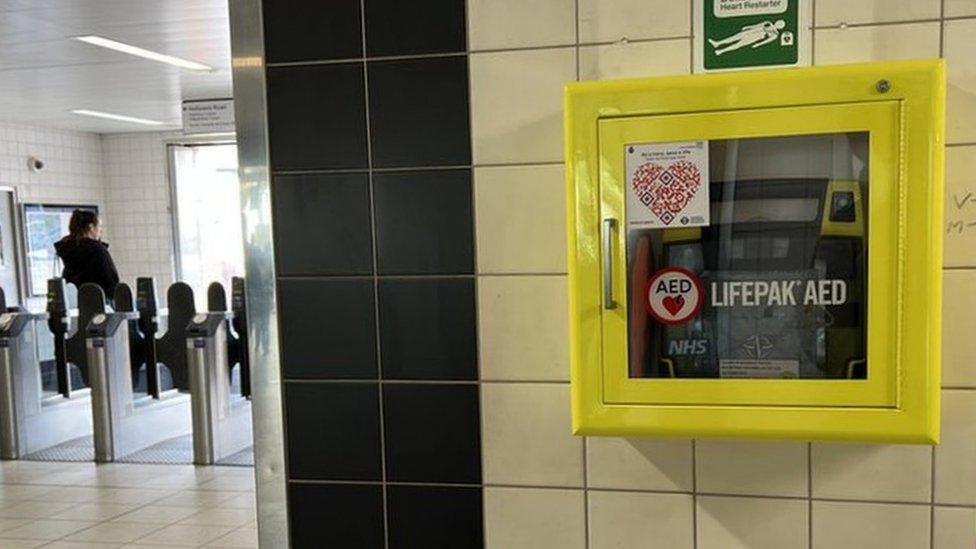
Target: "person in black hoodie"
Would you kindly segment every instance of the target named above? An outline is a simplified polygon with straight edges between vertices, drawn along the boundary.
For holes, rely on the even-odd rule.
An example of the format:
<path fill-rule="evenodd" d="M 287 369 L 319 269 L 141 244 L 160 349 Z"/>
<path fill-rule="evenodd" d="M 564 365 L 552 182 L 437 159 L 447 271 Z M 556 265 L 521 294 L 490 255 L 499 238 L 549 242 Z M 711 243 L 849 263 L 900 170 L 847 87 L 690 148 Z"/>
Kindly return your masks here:
<path fill-rule="evenodd" d="M 69 222 L 69 234 L 56 243 L 54 247 L 64 266 L 62 278 L 78 287 L 85 283 L 95 283 L 103 289 L 107 298 L 111 301 L 116 286 L 119 282 L 119 277 L 114 263 L 108 250 L 108 244 L 101 241 L 101 227 L 97 214 L 86 210 L 74 210 Z"/>

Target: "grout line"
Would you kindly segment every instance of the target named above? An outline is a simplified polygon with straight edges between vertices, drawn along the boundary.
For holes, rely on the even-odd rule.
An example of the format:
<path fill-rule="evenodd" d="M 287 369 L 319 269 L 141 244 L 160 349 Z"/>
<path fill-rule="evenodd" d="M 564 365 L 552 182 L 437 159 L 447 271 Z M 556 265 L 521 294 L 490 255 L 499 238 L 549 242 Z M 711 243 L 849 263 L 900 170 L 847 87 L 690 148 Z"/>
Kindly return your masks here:
<path fill-rule="evenodd" d="M 882 27 L 904 25 L 932 23 L 937 23 L 941 22 L 941 18 L 926 18 L 924 19 L 889 21 L 866 22 L 860 23 L 842 23 L 830 25 L 813 25 L 812 30 L 841 30 L 853 28 Z"/>
<path fill-rule="evenodd" d="M 420 280 L 443 279 L 472 279 L 478 276 L 475 274 L 432 274 L 398 275 L 352 274 L 289 274 L 287 275 L 278 275 L 276 279 L 287 281 L 310 281 L 333 280 L 371 280 L 375 279 L 388 280 Z"/>
<path fill-rule="evenodd" d="M 930 476 L 930 504 L 931 504 L 929 516 L 930 549 L 934 549 L 935 527 L 935 498 L 936 476 L 936 446 L 932 446 L 931 451 Z"/>
<path fill-rule="evenodd" d="M 381 495 L 383 510 L 383 539 L 385 548 L 389 549 L 389 518 L 387 484 L 387 464 L 385 427 L 382 361 L 380 337 L 380 323 L 378 267 L 378 253 L 377 230 L 371 125 L 369 77 L 369 65 L 363 61 L 364 104 L 368 179 L 370 216 L 372 239 L 372 278 L 376 372 L 380 381 L 376 388 L 378 396 L 378 420 L 381 466 L 380 476 L 381 480 Z M 360 20 L 364 58 L 367 50 L 366 19 L 365 0 L 360 0 Z"/>
<path fill-rule="evenodd" d="M 567 380 L 521 380 L 459 379 L 455 380 L 445 379 L 392 379 L 370 378 L 345 379 L 339 378 L 300 378 L 296 379 L 286 378 L 286 382 L 292 384 L 372 384 L 377 383 L 387 385 L 407 385 L 411 384 L 420 385 L 465 385 L 488 384 L 511 384 L 556 385 L 567 386 L 571 383 Z"/>
<path fill-rule="evenodd" d="M 546 161 L 522 162 L 480 163 L 448 165 L 412 166 L 377 168 L 332 168 L 310 169 L 281 169 L 270 172 L 275 176 L 312 175 L 353 174 L 366 174 L 371 171 L 375 173 L 392 173 L 426 171 L 453 170 L 472 170 L 482 168 L 542 167 L 547 166 L 562 166 L 566 163 L 561 160 L 557 161 L 547 160 Z"/>
<path fill-rule="evenodd" d="M 808 549 L 813 549 L 813 505 L 812 482 L 812 442 L 807 442 L 807 483 L 808 517 Z"/>
<path fill-rule="evenodd" d="M 587 450 L 588 446 L 588 437 L 583 436 L 580 450 L 582 453 L 582 472 L 583 490 L 584 548 L 589 549 L 591 545 L 591 524 L 588 470 Z M 579 0 L 574 0 L 575 46 L 575 79 L 577 82 L 581 81 L 581 58 L 580 35 L 580 9 Z"/>
<path fill-rule="evenodd" d="M 482 547 L 487 543 L 488 527 L 485 510 L 486 493 L 484 479 L 486 467 L 486 458 L 484 440 L 484 392 L 480 382 L 482 378 L 482 346 L 480 328 L 480 291 L 477 277 L 474 278 L 474 286 L 475 311 L 474 320 L 475 326 L 476 364 L 478 383 L 478 415 L 479 473 L 479 481 L 478 488 L 481 492 L 480 511 L 479 516 L 481 527 L 481 539 L 474 545 Z M 470 156 L 472 160 L 471 189 L 472 237 L 473 270 L 477 274 L 479 267 L 478 224 L 476 189 L 477 191 L 476 174 L 473 167 L 474 163 L 475 144 L 474 119 L 474 107 L 472 99 L 472 76 L 470 55 L 467 55 L 467 71 L 468 79 L 467 86 L 468 126 L 469 132 L 468 139 Z M 470 48 L 470 9 L 465 1 L 465 46 Z"/>
<path fill-rule="evenodd" d="M 688 74 L 696 74 L 695 66 L 696 68 L 695 58 L 696 54 L 695 25 L 695 5 L 697 0 L 692 0 L 689 5 L 690 17 L 689 21 L 690 25 L 689 30 L 689 38 L 691 42 L 691 45 L 689 49 L 690 55 Z M 697 539 L 695 539 L 695 545 L 697 548 Z M 702 41 L 704 41 L 704 37 L 702 37 Z"/>
<path fill-rule="evenodd" d="M 697 439 L 691 439 L 691 456 L 692 478 L 692 489 L 691 493 L 692 499 L 692 530 L 693 546 L 697 549 L 699 544 L 698 527 L 698 494 L 697 465 Z"/>
<path fill-rule="evenodd" d="M 413 54 L 393 56 L 367 56 L 312 60 L 277 62 L 266 63 L 267 68 L 309 67 L 315 66 L 392 61 L 433 59 L 449 57 L 456 57 L 485 54 L 539 51 L 547 50 L 618 45 L 622 43 L 622 38 L 617 40 L 600 40 L 583 42 L 578 40 L 574 43 L 565 43 L 541 45 L 478 49 L 469 49 L 461 51 Z M 635 39 L 627 38 L 626 44 L 662 42 L 689 39 L 692 35 L 671 35 Z"/>
<path fill-rule="evenodd" d="M 945 30 L 945 0 L 940 0 L 940 14 L 939 45 L 939 56 L 944 58 Z"/>
<path fill-rule="evenodd" d="M 816 29 L 817 5 L 817 0 L 811 0 L 811 10 L 810 8 L 811 18 L 809 31 L 810 41 L 810 66 L 816 66 L 816 38 L 817 34 Z M 812 541 L 810 546 L 812 549 Z M 798 18 L 801 16 L 798 13 Z"/>

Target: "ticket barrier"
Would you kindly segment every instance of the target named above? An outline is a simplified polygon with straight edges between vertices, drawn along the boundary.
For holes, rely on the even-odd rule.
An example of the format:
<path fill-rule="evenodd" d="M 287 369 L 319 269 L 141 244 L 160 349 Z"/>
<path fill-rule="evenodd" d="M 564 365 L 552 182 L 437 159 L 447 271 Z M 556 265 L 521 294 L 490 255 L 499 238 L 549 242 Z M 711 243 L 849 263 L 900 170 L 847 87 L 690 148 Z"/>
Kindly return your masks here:
<path fill-rule="evenodd" d="M 88 388 L 70 390 L 68 368 L 63 369 L 63 377 L 59 376 L 61 387 L 69 390 L 45 394 L 42 388 L 41 373 L 36 344 L 36 322 L 48 321 L 50 313 L 35 314 L 19 310 L 7 310 L 1 289 L 0 292 L 0 341 L 0 459 L 16 459 L 79 438 L 92 434 L 91 394 Z M 54 323 L 67 329 L 70 322 L 70 309 L 58 306 L 67 304 L 67 294 L 64 282 L 57 279 L 49 286 L 54 292 Z"/>
<path fill-rule="evenodd" d="M 190 396 L 175 390 L 162 392 L 158 399 L 148 395 L 135 395 L 133 389 L 129 344 L 129 321 L 139 315 L 132 312 L 113 312 L 105 306 L 104 292 L 97 285 L 85 284 L 79 291 L 79 300 L 91 299 L 100 301 L 100 307 L 85 329 L 87 354 L 90 371 L 92 400 L 92 419 L 94 434 L 95 458 L 96 462 L 110 462 L 164 441 L 189 434 L 191 429 Z"/>
<path fill-rule="evenodd" d="M 253 440 L 250 401 L 246 393 L 249 389 L 246 356 L 246 348 L 240 351 L 240 337 L 230 333 L 229 327 L 235 319 L 246 320 L 243 313 L 243 283 L 233 283 L 233 312 L 227 311 L 224 287 L 215 281 L 208 290 L 208 312 L 194 315 L 187 328 L 186 348 L 192 395 L 194 463 L 201 465 L 216 463 L 253 445 Z M 239 391 L 232 390 L 234 380 L 231 369 L 234 362 L 229 355 L 236 351 L 240 366 Z M 233 346 L 228 344 L 233 338 L 237 340 Z"/>

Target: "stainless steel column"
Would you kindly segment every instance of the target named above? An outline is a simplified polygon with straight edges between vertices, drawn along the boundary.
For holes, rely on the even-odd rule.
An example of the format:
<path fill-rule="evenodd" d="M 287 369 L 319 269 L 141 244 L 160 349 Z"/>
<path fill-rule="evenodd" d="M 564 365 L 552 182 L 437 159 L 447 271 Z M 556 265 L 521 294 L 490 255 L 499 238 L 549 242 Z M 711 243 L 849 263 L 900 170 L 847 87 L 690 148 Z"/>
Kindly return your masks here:
<path fill-rule="evenodd" d="M 12 358 L 8 341 L 2 341 L 0 349 L 0 459 L 16 459 L 20 458 L 18 439 L 15 385 Z"/>
<path fill-rule="evenodd" d="M 243 232 L 245 240 L 246 288 L 249 310 L 249 341 L 252 377 L 252 406 L 259 543 L 261 547 L 274 548 L 289 546 L 284 457 L 283 419 L 277 321 L 276 291 L 267 134 L 265 63 L 261 0 L 229 0 L 234 93 L 239 157 Z"/>
<path fill-rule="evenodd" d="M 104 338 L 91 338 L 86 341 L 86 347 L 88 358 L 92 405 L 94 453 L 96 462 L 112 462 L 115 458 L 111 401 L 111 387 Z"/>

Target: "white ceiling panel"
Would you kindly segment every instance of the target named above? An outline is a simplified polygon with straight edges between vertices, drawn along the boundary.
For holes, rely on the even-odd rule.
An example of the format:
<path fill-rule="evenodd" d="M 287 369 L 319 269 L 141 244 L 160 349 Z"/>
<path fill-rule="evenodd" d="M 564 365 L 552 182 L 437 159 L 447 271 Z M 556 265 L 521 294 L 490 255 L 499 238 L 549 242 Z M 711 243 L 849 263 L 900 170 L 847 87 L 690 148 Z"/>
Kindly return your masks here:
<path fill-rule="evenodd" d="M 232 97 L 227 0 L 0 0 L 0 120 L 104 133 L 110 132 L 170 129 L 181 127 L 180 106 L 182 100 Z M 98 35 L 146 49 L 214 66 L 213 72 L 190 71 L 90 45 L 73 39 L 81 35 Z M 154 127 L 83 117 L 69 113 L 70 109 L 89 109 L 163 121 L 166 125 Z"/>

